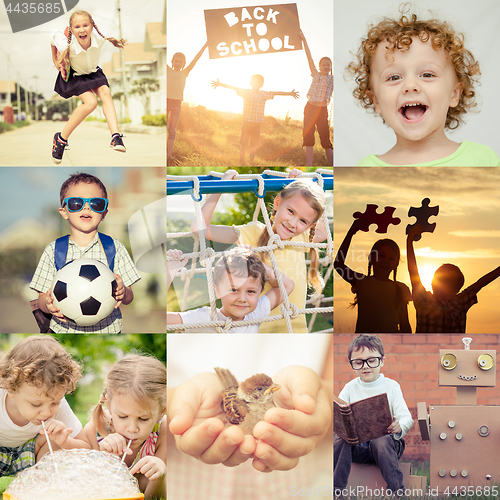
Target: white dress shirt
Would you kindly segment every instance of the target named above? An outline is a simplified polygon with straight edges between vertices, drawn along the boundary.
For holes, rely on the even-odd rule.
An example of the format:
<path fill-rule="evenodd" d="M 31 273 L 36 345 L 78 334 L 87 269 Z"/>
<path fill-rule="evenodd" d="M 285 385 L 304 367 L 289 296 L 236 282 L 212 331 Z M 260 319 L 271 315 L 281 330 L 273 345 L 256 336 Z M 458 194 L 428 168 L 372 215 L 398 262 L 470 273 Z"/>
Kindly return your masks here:
<path fill-rule="evenodd" d="M 91 31 L 91 45 L 87 50 L 83 49 L 75 36 L 73 34 L 70 46 L 70 63 L 75 72 L 74 75 L 79 76 L 92 73 L 97 71 L 97 66 L 99 62 L 101 49 L 106 39 L 96 35 L 94 31 Z M 56 32 L 53 36 L 51 44 L 55 46 L 61 53 L 68 47 L 67 38 L 62 32 Z"/>

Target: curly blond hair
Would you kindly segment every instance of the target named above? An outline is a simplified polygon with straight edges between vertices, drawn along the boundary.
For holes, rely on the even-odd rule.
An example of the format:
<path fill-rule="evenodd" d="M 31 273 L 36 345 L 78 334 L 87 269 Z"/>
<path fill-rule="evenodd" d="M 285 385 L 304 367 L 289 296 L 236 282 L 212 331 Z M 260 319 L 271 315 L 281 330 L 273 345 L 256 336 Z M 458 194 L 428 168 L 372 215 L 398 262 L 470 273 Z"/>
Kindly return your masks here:
<path fill-rule="evenodd" d="M 353 92 L 354 97 L 358 100 L 363 108 L 374 110 L 374 105 L 370 80 L 370 67 L 378 45 L 382 42 L 387 42 L 387 52 L 386 57 L 397 49 L 404 52 L 410 50 L 412 42 L 412 37 L 417 37 L 424 43 L 430 40 L 434 50 L 444 49 L 454 67 L 458 81 L 461 85 L 462 89 L 458 105 L 454 107 L 449 107 L 445 125 L 446 129 L 456 129 L 463 121 L 463 115 L 476 106 L 474 85 L 478 80 L 481 73 L 478 63 L 471 52 L 465 48 L 465 34 L 456 32 L 449 23 L 435 19 L 425 20 L 419 20 L 416 14 L 408 14 L 412 7 L 408 4 L 402 4 L 400 8 L 401 17 L 397 19 L 385 18 L 376 25 L 371 25 L 367 37 L 362 39 L 361 45 L 356 55 L 356 61 L 351 61 L 346 70 L 346 74 L 354 78 L 357 86 Z"/>
<path fill-rule="evenodd" d="M 22 384 L 27 383 L 37 388 L 44 389 L 49 393 L 57 386 L 65 388 L 66 393 L 74 392 L 78 381 L 81 377 L 81 367 L 71 356 L 57 340 L 50 336 L 31 336 L 19 342 L 0 362 L 0 387 L 14 393 Z"/>

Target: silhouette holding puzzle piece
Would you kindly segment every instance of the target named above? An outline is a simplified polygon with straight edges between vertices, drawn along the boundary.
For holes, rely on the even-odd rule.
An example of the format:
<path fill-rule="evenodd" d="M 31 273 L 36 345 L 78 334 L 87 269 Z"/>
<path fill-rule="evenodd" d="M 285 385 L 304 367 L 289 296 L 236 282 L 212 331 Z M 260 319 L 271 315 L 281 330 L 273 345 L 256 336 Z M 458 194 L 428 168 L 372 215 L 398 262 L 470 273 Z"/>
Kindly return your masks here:
<path fill-rule="evenodd" d="M 408 216 L 412 217 L 416 217 L 416 222 L 411 225 L 407 225 L 406 230 L 406 234 L 408 234 L 410 228 L 411 228 L 418 224 L 422 224 L 424 228 L 422 232 L 429 232 L 433 233 L 436 227 L 436 223 L 429 223 L 428 220 L 430 216 L 437 216 L 439 212 L 439 206 L 430 207 L 429 205 L 430 201 L 429 197 L 422 200 L 422 207 L 410 207 L 408 212 Z M 419 241 L 421 238 L 421 234 L 416 234 L 413 241 Z"/>
<path fill-rule="evenodd" d="M 356 212 L 352 215 L 356 219 L 364 219 L 368 222 L 368 226 L 372 224 L 377 224 L 376 233 L 387 233 L 387 229 L 390 224 L 396 225 L 400 224 L 401 220 L 402 219 L 393 217 L 393 214 L 396 208 L 386 206 L 383 213 L 377 213 L 378 205 L 368 204 L 364 213 Z M 369 227 L 360 230 L 367 232 L 369 231 Z"/>

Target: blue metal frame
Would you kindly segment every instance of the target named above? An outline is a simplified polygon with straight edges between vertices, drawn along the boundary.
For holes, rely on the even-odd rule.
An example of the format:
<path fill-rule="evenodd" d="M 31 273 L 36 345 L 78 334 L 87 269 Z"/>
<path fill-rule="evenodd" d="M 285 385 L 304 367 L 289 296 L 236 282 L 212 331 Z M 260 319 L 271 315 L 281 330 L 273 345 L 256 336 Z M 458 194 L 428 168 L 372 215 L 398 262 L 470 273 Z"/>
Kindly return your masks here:
<path fill-rule="evenodd" d="M 258 192 L 259 184 L 257 179 L 233 180 L 222 180 L 218 177 L 210 176 L 198 176 L 200 183 L 200 198 L 202 194 L 223 193 L 233 193 L 254 192 L 258 197 Z M 193 196 L 192 192 L 194 185 L 194 181 L 172 181 L 166 180 L 166 187 L 167 196 L 171 195 L 184 194 Z M 263 174 L 265 192 L 275 192 L 280 191 L 287 185 L 296 179 L 291 179 Z M 321 173 L 324 180 L 324 190 L 333 191 L 333 175 L 325 174 Z M 318 182 L 314 178 L 313 182 Z"/>

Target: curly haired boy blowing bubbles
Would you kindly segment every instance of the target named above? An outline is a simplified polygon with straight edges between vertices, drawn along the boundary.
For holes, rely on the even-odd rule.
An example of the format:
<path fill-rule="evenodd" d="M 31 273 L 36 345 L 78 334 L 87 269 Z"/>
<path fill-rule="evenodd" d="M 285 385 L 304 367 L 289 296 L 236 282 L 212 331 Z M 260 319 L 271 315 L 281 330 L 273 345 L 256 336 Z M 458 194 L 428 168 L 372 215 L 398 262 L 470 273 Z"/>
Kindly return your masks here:
<path fill-rule="evenodd" d="M 13 475 L 35 464 L 49 449 L 42 423 L 52 444 L 52 449 L 90 448 L 80 422 L 71 409 L 64 397 L 68 393 L 74 391 L 81 376 L 81 368 L 66 350 L 51 336 L 31 336 L 21 341 L 0 360 L 0 476 Z"/>
<path fill-rule="evenodd" d="M 480 75 L 479 65 L 472 54 L 464 45 L 465 35 L 458 33 L 448 22 L 435 19 L 421 20 L 414 14 L 410 14 L 408 3 L 400 7 L 401 16 L 397 19 L 385 18 L 376 25 L 371 26 L 357 53 L 357 60 L 350 63 L 347 70 L 355 79 L 357 85 L 353 94 L 363 108 L 379 113 L 396 135 L 396 144 L 383 155 L 370 155 L 358 162 L 358 166 L 412 165 L 427 166 L 495 166 L 500 164 L 500 159 L 489 147 L 467 141 L 457 143 L 447 137 L 445 131 L 456 129 L 463 121 L 465 114 L 476 106 L 474 86 Z"/>

